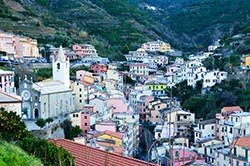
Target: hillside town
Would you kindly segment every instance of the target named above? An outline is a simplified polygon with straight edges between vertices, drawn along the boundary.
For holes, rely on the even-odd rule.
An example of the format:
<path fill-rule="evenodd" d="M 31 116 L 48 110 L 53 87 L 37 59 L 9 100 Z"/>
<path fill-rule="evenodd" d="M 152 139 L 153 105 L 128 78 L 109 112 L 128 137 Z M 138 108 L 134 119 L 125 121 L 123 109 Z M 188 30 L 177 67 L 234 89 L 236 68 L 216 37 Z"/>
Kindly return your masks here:
<path fill-rule="evenodd" d="M 180 99 L 172 91 L 182 83 L 192 89 L 200 88 L 202 94 L 208 93 L 215 87 L 233 78 L 245 73 L 245 82 L 249 81 L 250 54 L 241 56 L 241 64 L 233 74 L 215 67 L 216 58 L 223 56 L 220 51 L 223 46 L 219 39 L 204 51 L 184 57 L 181 51 L 176 50 L 167 42 L 159 40 L 142 43 L 140 47 L 124 55 L 126 61 L 112 61 L 98 54 L 98 50 L 93 45 L 84 43 L 75 44 L 68 48 L 58 47 L 47 45 L 48 51 L 46 52 L 44 47 L 40 47 L 37 41 L 28 37 L 20 36 L 0 31 L 0 108 L 4 108 L 8 112 L 15 112 L 25 124 L 28 131 L 38 138 L 48 140 L 58 146 L 62 146 L 75 157 L 76 165 L 85 165 L 92 162 L 99 166 L 108 161 L 108 165 L 145 165 L 198 166 L 211 165 L 222 166 L 226 165 L 245 166 L 250 165 L 250 111 L 238 105 L 224 105 L 209 119 L 201 118 L 195 111 L 184 108 Z M 79 128 L 80 132 L 71 139 L 66 139 L 66 131 L 61 125 L 70 122 L 71 128 Z M 26 70 L 36 71 L 43 68 L 51 72 L 51 76 L 38 79 L 29 74 Z M 212 67 L 208 69 L 204 63 L 207 58 L 213 58 Z M 22 67 L 22 73 L 18 67 Z M 76 72 L 72 74 L 72 69 Z M 245 102 L 250 102 L 247 98 Z"/>

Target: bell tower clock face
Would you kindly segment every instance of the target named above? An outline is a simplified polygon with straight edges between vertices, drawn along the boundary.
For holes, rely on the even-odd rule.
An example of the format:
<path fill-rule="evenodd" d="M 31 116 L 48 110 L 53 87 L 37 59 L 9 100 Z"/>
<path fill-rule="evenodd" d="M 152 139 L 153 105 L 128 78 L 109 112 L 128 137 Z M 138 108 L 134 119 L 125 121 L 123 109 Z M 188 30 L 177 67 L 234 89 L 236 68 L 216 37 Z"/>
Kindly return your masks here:
<path fill-rule="evenodd" d="M 24 90 L 21 95 L 22 96 L 24 100 L 29 100 L 31 96 L 30 92 L 28 90 Z"/>

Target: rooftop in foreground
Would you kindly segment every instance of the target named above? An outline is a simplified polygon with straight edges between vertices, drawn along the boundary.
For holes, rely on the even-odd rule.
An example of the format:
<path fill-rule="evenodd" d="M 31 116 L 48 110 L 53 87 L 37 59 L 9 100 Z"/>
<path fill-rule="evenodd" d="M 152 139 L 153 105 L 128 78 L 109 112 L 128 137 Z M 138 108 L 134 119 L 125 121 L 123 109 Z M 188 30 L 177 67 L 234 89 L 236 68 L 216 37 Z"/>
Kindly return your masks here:
<path fill-rule="evenodd" d="M 150 163 L 149 165 L 147 162 L 140 160 L 128 157 L 124 157 L 124 156 L 108 152 L 94 148 L 77 143 L 70 140 L 63 139 L 59 139 L 57 140 L 53 139 L 49 141 L 51 142 L 58 146 L 61 146 L 71 153 L 75 159 L 75 165 L 78 166 L 87 166 L 85 165 L 92 166 L 101 166 L 105 165 L 120 166 L 155 166 L 157 165 Z"/>

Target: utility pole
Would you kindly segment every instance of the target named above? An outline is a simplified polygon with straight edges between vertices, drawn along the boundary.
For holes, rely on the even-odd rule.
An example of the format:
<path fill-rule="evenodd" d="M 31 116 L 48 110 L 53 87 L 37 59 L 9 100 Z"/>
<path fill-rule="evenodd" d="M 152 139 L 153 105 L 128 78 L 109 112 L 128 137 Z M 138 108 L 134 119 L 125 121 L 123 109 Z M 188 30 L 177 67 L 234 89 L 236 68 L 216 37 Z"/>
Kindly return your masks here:
<path fill-rule="evenodd" d="M 170 166 L 172 166 L 172 153 L 171 138 L 171 124 L 172 118 L 171 120 L 172 108 L 172 83 L 171 81 L 171 85 L 170 100 L 170 105 L 169 120 L 169 151 L 170 161 L 169 159 Z"/>

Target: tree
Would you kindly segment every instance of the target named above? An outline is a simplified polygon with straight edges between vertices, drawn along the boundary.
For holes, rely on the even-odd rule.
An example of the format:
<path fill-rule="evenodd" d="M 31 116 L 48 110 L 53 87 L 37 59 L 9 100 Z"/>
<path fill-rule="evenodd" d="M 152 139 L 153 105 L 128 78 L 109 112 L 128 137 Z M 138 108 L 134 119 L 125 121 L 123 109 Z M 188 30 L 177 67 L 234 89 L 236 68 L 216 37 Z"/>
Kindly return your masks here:
<path fill-rule="evenodd" d="M 80 134 L 82 133 L 82 131 L 79 126 L 77 126 L 73 127 L 71 121 L 69 120 L 65 120 L 61 125 L 64 130 L 65 138 L 67 139 L 71 139 L 71 140 L 76 137 Z"/>
<path fill-rule="evenodd" d="M 52 143 L 51 143 L 46 140 L 44 140 L 36 138 L 26 138 L 21 141 L 18 144 L 21 148 L 25 150 L 28 154 L 33 155 L 38 158 L 40 158 L 44 166 L 60 165 L 61 166 L 73 166 L 74 164 L 74 159 L 72 155 L 63 148 L 62 147 L 58 147 Z"/>
<path fill-rule="evenodd" d="M 46 122 L 50 124 L 51 123 L 53 122 L 53 118 L 50 118 L 50 117 L 46 119 Z"/>
<path fill-rule="evenodd" d="M 41 128 L 43 128 L 46 124 L 46 120 L 45 120 L 42 118 L 41 118 L 36 121 L 36 125 L 40 127 Z"/>
<path fill-rule="evenodd" d="M 4 108 L 0 108 L 0 134 L 2 138 L 3 139 L 9 142 L 16 141 L 24 138 L 25 137 L 30 137 L 31 135 L 31 133 L 26 130 L 26 127 L 23 121 L 21 121 L 21 117 L 19 116 L 14 112 L 6 112 Z"/>

